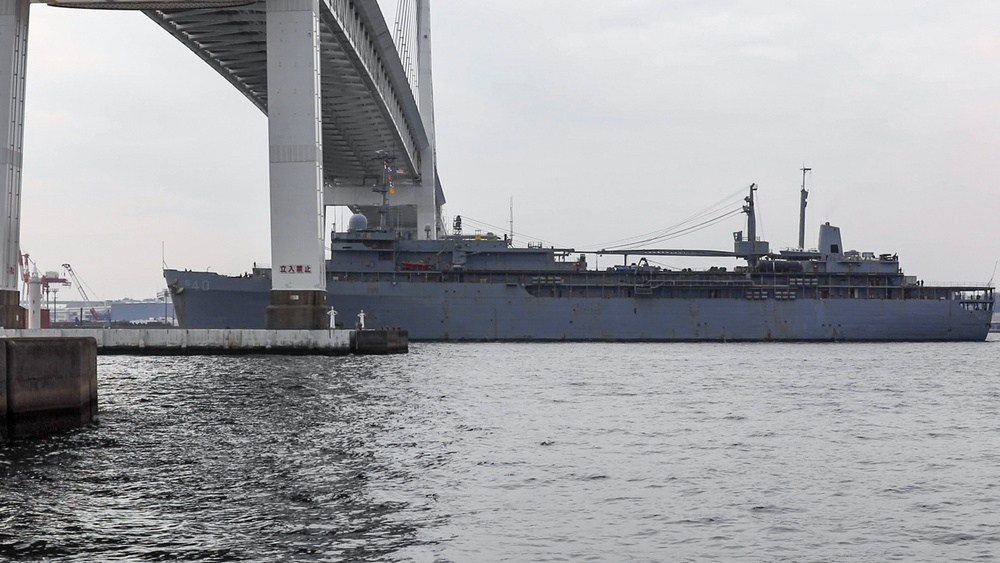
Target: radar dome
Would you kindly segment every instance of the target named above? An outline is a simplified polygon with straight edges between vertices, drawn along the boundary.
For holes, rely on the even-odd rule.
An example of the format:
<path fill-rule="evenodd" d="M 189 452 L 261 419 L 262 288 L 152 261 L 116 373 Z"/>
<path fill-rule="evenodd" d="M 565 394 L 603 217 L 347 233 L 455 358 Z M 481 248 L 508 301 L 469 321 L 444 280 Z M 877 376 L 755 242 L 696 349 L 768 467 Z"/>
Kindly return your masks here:
<path fill-rule="evenodd" d="M 368 220 L 366 216 L 362 214 L 358 213 L 350 216 L 348 227 L 349 231 L 355 231 L 366 230 L 368 225 Z"/>

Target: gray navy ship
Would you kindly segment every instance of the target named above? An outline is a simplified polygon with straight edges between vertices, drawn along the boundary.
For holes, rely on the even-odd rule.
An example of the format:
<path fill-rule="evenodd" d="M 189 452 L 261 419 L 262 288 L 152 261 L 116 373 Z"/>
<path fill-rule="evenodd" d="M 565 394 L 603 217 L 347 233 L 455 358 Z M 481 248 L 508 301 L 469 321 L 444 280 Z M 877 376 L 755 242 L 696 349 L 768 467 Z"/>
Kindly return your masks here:
<path fill-rule="evenodd" d="M 932 286 L 902 272 L 897 255 L 844 250 L 839 228 L 828 223 L 820 225 L 818 250 L 802 250 L 806 192 L 803 186 L 798 249 L 772 253 L 767 242 L 759 240 L 755 233 L 754 185 L 746 199 L 747 233 L 734 232 L 734 251 L 647 250 L 602 250 L 599 254 L 622 254 L 624 264 L 604 269 L 590 268 L 584 253 L 538 245 L 515 249 L 510 238 L 487 234 L 461 235 L 461 217 L 456 217 L 452 235 L 434 240 L 417 240 L 385 228 L 369 228 L 365 215 L 353 215 L 345 232 L 332 232 L 330 257 L 326 262 L 328 302 L 335 310 L 336 325 L 354 328 L 361 313 L 367 328 L 403 327 L 413 341 L 981 341 L 987 338 L 994 306 L 993 285 Z M 256 267 L 241 277 L 166 268 L 164 272 L 180 328 L 264 328 L 271 283 L 269 268 Z M 647 256 L 703 256 L 736 257 L 746 261 L 740 267 L 673 270 L 648 264 Z M 644 257 L 629 265 L 627 256 Z"/>

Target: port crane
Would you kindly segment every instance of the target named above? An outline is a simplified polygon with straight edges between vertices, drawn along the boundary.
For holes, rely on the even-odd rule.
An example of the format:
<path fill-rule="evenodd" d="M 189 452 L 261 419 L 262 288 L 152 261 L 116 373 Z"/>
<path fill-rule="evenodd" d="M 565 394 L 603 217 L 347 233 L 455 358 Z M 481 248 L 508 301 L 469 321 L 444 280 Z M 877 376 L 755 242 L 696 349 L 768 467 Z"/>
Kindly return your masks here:
<path fill-rule="evenodd" d="M 25 253 L 18 253 L 18 263 L 23 283 L 22 295 L 27 296 L 29 292 L 28 286 L 33 275 L 37 277 L 40 283 L 41 289 L 45 296 L 44 301 L 50 314 L 54 314 L 54 308 L 55 298 L 60 286 L 70 286 L 71 282 L 64 277 L 53 271 L 48 271 L 40 274 L 36 263 L 31 259 L 29 254 Z"/>
<path fill-rule="evenodd" d="M 108 320 L 102 318 L 95 308 L 92 301 L 84 289 L 84 285 L 80 280 L 70 264 L 65 263 L 61 265 L 66 271 L 76 286 L 84 302 L 89 309 L 92 321 Z"/>
<path fill-rule="evenodd" d="M 30 255 L 25 253 L 19 255 L 19 264 L 21 271 L 22 280 L 25 285 L 29 283 L 32 272 L 38 273 L 38 268 L 34 261 L 30 259 Z M 40 276 L 41 285 L 44 291 L 48 291 L 50 285 L 57 285 L 70 286 L 71 282 L 63 277 L 56 276 L 54 272 L 46 272 Z"/>

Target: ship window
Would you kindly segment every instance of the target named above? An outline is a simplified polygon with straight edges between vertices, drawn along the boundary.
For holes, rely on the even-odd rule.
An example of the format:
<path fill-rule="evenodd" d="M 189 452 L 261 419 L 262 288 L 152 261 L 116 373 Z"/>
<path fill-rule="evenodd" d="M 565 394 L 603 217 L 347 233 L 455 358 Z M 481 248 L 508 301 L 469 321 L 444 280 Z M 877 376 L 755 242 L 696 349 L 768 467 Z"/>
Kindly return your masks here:
<path fill-rule="evenodd" d="M 831 244 L 830 251 L 831 254 L 837 254 L 840 252 L 839 249 L 839 245 L 835 244 Z"/>

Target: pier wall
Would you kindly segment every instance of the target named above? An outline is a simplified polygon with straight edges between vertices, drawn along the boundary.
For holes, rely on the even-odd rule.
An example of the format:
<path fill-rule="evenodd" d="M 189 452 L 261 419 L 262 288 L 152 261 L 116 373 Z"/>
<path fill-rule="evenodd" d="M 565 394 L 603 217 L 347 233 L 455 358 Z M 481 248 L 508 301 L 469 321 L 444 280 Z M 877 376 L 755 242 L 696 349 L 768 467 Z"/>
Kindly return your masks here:
<path fill-rule="evenodd" d="M 95 339 L 86 337 L 57 338 L 49 337 L 3 339 L 0 349 L 4 360 L 0 364 L 2 387 L 0 406 L 0 442 L 16 439 L 40 437 L 80 427 L 96 421 L 98 403 L 97 380 L 97 347 Z"/>
<path fill-rule="evenodd" d="M 38 338 L 51 337 L 93 337 L 99 354 L 193 355 L 204 354 L 245 354 L 330 355 L 406 353 L 408 349 L 408 332 L 399 329 L 357 330 L 261 330 L 239 329 L 102 329 L 79 329 L 0 330 L 0 337 Z"/>
<path fill-rule="evenodd" d="M 363 354 L 381 354 L 404 353 L 408 351 L 408 331 L 401 329 L 384 329 L 380 330 L 363 330 L 355 331 L 355 337 L 353 347 L 356 353 Z"/>

